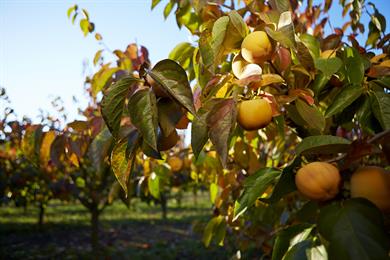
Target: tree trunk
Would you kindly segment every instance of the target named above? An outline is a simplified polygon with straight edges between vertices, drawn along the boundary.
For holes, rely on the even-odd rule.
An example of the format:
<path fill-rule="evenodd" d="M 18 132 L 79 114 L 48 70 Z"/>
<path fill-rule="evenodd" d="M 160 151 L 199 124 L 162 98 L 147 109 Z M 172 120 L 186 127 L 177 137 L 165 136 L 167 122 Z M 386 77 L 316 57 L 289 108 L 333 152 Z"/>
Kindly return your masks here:
<path fill-rule="evenodd" d="M 39 211 L 38 222 L 38 226 L 39 230 L 42 230 L 43 229 L 44 219 L 45 210 L 45 206 L 41 201 L 39 204 Z"/>
<path fill-rule="evenodd" d="M 162 217 L 164 220 L 167 219 L 167 199 L 165 195 L 165 194 L 162 193 L 160 198 L 161 200 Z"/>
<path fill-rule="evenodd" d="M 91 215 L 91 243 L 92 249 L 94 253 L 98 252 L 99 246 L 99 213 L 100 213 L 97 208 L 94 208 L 90 211 Z"/>

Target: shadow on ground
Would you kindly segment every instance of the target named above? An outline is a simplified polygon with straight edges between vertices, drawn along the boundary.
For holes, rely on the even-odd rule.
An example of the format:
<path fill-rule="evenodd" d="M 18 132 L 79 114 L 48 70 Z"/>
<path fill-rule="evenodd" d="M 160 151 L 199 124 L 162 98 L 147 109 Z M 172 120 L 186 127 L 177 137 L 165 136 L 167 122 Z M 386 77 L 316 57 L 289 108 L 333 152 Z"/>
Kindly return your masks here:
<path fill-rule="evenodd" d="M 210 216 L 210 208 L 203 206 L 171 207 L 168 211 L 168 220 L 161 220 L 161 213 L 158 207 L 143 205 L 139 208 L 128 209 L 116 204 L 109 208 L 101 217 L 100 235 L 101 250 L 98 255 L 92 254 L 89 242 L 89 215 L 79 204 L 65 204 L 57 203 L 49 206 L 47 214 L 46 223 L 43 230 L 39 231 L 35 222 L 36 213 L 35 209 L 29 209 L 26 213 L 21 209 L 10 207 L 0 208 L 0 259 L 61 259 L 100 258 L 123 259 L 229 259 L 233 253 L 227 246 L 221 247 L 214 245 L 209 248 L 205 248 L 201 241 L 201 231 Z"/>

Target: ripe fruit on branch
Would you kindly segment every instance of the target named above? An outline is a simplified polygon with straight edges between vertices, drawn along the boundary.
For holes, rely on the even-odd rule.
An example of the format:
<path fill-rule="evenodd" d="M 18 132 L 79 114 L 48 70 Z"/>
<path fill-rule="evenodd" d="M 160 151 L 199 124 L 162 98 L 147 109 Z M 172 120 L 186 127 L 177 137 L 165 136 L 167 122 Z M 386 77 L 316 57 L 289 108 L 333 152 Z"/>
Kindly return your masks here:
<path fill-rule="evenodd" d="M 351 197 L 354 198 L 360 197 L 365 198 L 369 200 L 373 203 L 380 209 L 384 211 L 390 211 L 390 174 L 383 169 L 379 167 L 365 167 L 356 171 L 351 177 L 350 183 L 351 187 Z"/>
<path fill-rule="evenodd" d="M 261 67 L 257 64 L 253 64 L 248 62 L 243 58 L 241 54 L 237 54 L 234 58 L 232 62 L 232 71 L 235 76 L 239 79 L 241 79 L 254 75 L 261 75 L 262 71 Z"/>
<path fill-rule="evenodd" d="M 238 106 L 237 120 L 241 127 L 246 130 L 250 131 L 255 130 L 262 128 L 266 126 L 271 122 L 272 118 L 272 109 L 270 105 L 267 100 L 263 99 L 254 99 L 252 100 L 246 100 L 239 103 Z"/>
<path fill-rule="evenodd" d="M 165 137 L 162 133 L 158 136 L 158 140 L 157 147 L 159 151 L 164 151 L 168 150 L 174 146 L 175 146 L 179 139 L 179 137 L 175 129 L 172 133 Z"/>
<path fill-rule="evenodd" d="M 241 53 L 243 58 L 250 63 L 256 63 L 260 64 L 267 60 L 271 58 L 273 52 L 273 48 L 271 43 L 266 33 L 262 31 L 255 31 L 246 36 L 242 42 L 241 49 Z"/>
<path fill-rule="evenodd" d="M 307 198 L 312 200 L 325 201 L 333 198 L 337 195 L 339 191 L 339 187 L 341 179 L 338 169 L 333 165 L 329 163 L 323 162 L 313 162 L 306 165 L 299 169 L 295 177 L 295 181 L 298 191 Z"/>
<path fill-rule="evenodd" d="M 181 170 L 183 166 L 183 162 L 180 158 L 176 156 L 172 156 L 167 159 L 167 163 L 170 165 L 171 169 L 173 172 L 177 172 Z"/>

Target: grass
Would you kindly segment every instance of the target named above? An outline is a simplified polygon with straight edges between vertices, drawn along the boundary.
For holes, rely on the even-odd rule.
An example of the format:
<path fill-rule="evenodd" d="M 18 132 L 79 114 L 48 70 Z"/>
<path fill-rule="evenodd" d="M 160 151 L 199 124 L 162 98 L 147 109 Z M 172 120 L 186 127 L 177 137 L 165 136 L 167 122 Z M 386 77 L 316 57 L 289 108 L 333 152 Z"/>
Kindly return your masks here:
<path fill-rule="evenodd" d="M 68 203 L 57 201 L 51 202 L 46 210 L 44 230 L 38 231 L 37 224 L 38 209 L 30 206 L 25 212 L 22 208 L 7 206 L 0 208 L 0 259 L 57 259 L 102 258 L 125 259 L 229 259 L 234 251 L 230 248 L 213 245 L 209 248 L 205 248 L 201 241 L 201 231 L 209 219 L 212 213 L 211 204 L 206 193 L 198 197 L 198 202 L 195 206 L 191 195 L 186 194 L 180 208 L 174 200 L 170 200 L 168 204 L 168 216 L 167 220 L 162 220 L 159 205 L 151 205 L 135 200 L 129 209 L 119 201 L 108 207 L 101 216 L 100 241 L 102 250 L 99 256 L 92 254 L 89 242 L 89 213 L 77 202 Z"/>

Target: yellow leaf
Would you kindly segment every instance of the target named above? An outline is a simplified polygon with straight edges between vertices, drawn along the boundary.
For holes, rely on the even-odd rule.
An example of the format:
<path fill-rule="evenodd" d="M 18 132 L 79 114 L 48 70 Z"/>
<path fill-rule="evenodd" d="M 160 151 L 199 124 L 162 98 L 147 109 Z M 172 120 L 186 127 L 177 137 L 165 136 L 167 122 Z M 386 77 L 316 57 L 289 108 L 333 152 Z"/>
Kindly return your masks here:
<path fill-rule="evenodd" d="M 45 167 L 47 164 L 50 158 L 50 149 L 51 145 L 55 138 L 56 137 L 55 132 L 56 131 L 48 131 L 44 136 L 44 137 L 41 144 L 40 151 L 40 161 L 42 166 Z"/>
<path fill-rule="evenodd" d="M 261 77 L 260 81 L 255 82 L 251 84 L 251 88 L 256 89 L 273 84 L 277 84 L 285 82 L 284 81 L 284 80 L 280 75 L 276 74 L 263 74 Z"/>

